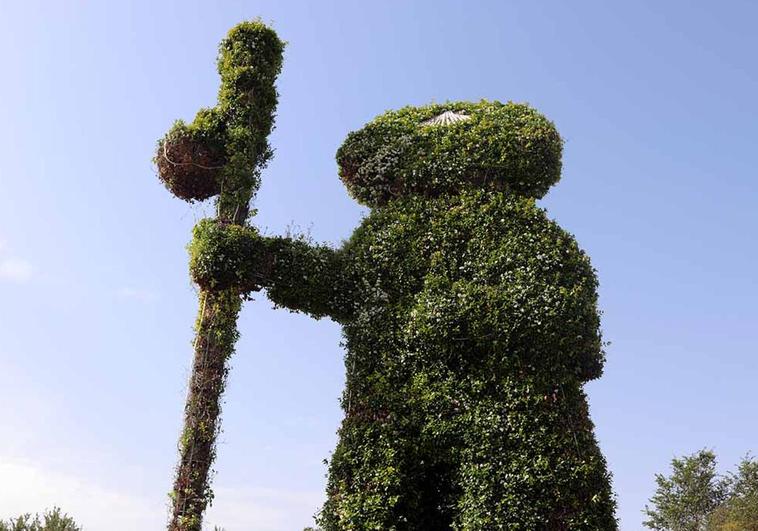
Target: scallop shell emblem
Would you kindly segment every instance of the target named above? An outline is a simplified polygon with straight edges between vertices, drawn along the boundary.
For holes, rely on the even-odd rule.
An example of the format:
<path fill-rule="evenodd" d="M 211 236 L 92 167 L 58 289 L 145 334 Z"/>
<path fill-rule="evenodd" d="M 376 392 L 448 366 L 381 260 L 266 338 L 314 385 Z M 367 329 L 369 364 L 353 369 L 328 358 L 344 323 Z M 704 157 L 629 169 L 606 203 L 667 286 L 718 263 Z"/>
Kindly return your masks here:
<path fill-rule="evenodd" d="M 439 126 L 444 125 L 446 126 L 457 122 L 470 120 L 468 119 L 472 118 L 468 115 L 458 113 L 451 111 L 446 111 L 441 114 L 428 120 L 421 122 L 421 126 Z"/>

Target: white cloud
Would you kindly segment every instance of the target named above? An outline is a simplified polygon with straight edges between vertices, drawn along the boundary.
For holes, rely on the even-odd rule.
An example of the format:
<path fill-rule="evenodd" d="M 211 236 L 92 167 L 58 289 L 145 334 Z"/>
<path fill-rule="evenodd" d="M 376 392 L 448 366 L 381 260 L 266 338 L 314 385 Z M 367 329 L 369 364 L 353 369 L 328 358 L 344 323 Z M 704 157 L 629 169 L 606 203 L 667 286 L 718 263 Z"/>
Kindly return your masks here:
<path fill-rule="evenodd" d="M 0 457 L 0 520 L 26 513 L 37 513 L 56 506 L 76 520 L 86 531 L 126 531 L 164 529 L 168 518 L 167 498 L 150 498 L 111 486 L 106 486 L 91 478 L 55 470 L 30 461 Z M 228 531 L 296 531 L 313 525 L 313 515 L 323 502 L 323 492 L 295 491 L 265 488 L 229 487 L 217 486 L 213 505 L 205 516 L 204 529 L 213 530 L 216 525 Z"/>
<path fill-rule="evenodd" d="M 31 278 L 33 270 L 31 265 L 28 261 L 14 257 L 0 257 L 0 279 L 20 283 L 26 282 Z"/>
<path fill-rule="evenodd" d="M 154 301 L 157 297 L 155 293 L 147 289 L 131 287 L 122 287 L 115 291 L 117 297 L 122 300 L 130 300 L 145 303 Z"/>
<path fill-rule="evenodd" d="M 0 238 L 0 280 L 4 280 L 17 283 L 22 283 L 27 281 L 32 277 L 33 269 L 31 265 L 28 261 L 8 254 L 8 247 L 5 241 Z"/>
<path fill-rule="evenodd" d="M 24 513 L 35 513 L 57 506 L 74 518 L 87 531 L 109 530 L 114 531 L 132 531 L 142 529 L 161 529 L 165 522 L 165 508 L 163 504 L 103 486 L 85 478 L 51 470 L 27 461 L 13 461 L 0 457 L 0 519 L 15 516 Z"/>

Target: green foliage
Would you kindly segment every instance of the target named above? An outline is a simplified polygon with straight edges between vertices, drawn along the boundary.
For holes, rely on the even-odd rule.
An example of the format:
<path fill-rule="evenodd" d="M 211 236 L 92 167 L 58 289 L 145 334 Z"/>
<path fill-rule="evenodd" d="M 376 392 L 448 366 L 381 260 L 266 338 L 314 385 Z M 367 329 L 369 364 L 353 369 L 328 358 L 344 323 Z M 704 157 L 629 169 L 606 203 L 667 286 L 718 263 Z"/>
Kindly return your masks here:
<path fill-rule="evenodd" d="M 305 312 L 316 318 L 329 316 L 338 321 L 346 319 L 353 309 L 354 302 L 350 299 L 353 280 L 346 275 L 343 253 L 324 245 L 312 245 L 305 237 L 287 238 L 281 237 L 263 238 L 254 227 L 231 225 L 213 220 L 202 220 L 195 226 L 193 239 L 189 246 L 191 277 L 203 290 L 230 290 L 246 293 L 267 287 L 270 298 L 282 307 Z"/>
<path fill-rule="evenodd" d="M 284 44 L 273 30 L 258 20 L 242 23 L 232 28 L 220 45 L 217 65 L 221 80 L 217 106 L 211 109 L 201 109 L 191 125 L 178 120 L 164 138 L 159 141 L 154 161 L 158 167 L 159 177 L 173 194 L 186 201 L 203 200 L 219 194 L 219 211 L 224 219 L 239 221 L 245 219 L 249 201 L 259 186 L 260 173 L 273 154 L 267 139 L 273 127 L 274 115 L 278 97 L 274 82 L 281 69 Z"/>
<path fill-rule="evenodd" d="M 317 522 L 327 531 L 370 529 L 535 529 L 616 530 L 609 474 L 595 440 L 582 385 L 601 374 L 604 359 L 596 303 L 597 282 L 592 266 L 571 237 L 534 205 L 560 177 L 562 142 L 553 124 L 526 104 L 486 102 L 409 107 L 382 115 L 347 138 L 337 155 L 341 178 L 356 199 L 375 208 L 341 249 L 313 244 L 304 238 L 264 237 L 246 224 L 250 200 L 259 186 L 259 176 L 272 154 L 267 138 L 272 128 L 277 96 L 274 81 L 281 68 L 283 42 L 264 24 L 253 20 L 234 27 L 221 44 L 217 63 L 221 81 L 217 106 L 201 110 L 191 124 L 179 121 L 158 144 L 155 160 L 161 180 L 176 196 L 192 202 L 217 195 L 218 219 L 199 222 L 189 247 L 191 276 L 201 288 L 201 307 L 196 326 L 195 359 L 186 409 L 173 501 L 172 531 L 199 531 L 204 508 L 212 498 L 208 478 L 218 432 L 219 403 L 237 337 L 236 320 L 244 295 L 263 288 L 276 305 L 319 317 L 328 316 L 343 323 L 348 373 L 342 404 L 346 414 L 330 467 L 327 501 Z"/>
<path fill-rule="evenodd" d="M 274 304 L 318 318 L 328 316 L 343 324 L 348 374 L 342 405 L 346 414 L 330 467 L 327 501 L 317 521 L 324 530 L 405 529 L 513 530 L 558 529 L 613 531 L 616 527 L 609 474 L 595 440 L 582 384 L 601 375 L 604 358 L 596 302 L 597 283 L 592 266 L 573 238 L 554 223 L 535 204 L 560 177 L 562 142 L 553 124 L 526 104 L 483 102 L 409 107 L 382 115 L 349 136 L 336 155 L 342 179 L 355 199 L 375 208 L 339 250 L 311 243 L 305 238 L 264 237 L 243 223 L 249 198 L 258 186 L 258 172 L 271 155 L 266 139 L 277 97 L 272 83 L 280 68 L 281 42 L 255 23 L 232 30 L 222 45 L 218 63 L 222 81 L 217 110 L 203 111 L 191 125 L 178 124 L 170 135 L 185 139 L 191 153 L 184 158 L 209 157 L 191 172 L 217 172 L 209 158 L 216 145 L 223 145 L 223 167 L 218 172 L 219 219 L 199 222 L 189 247 L 191 276 L 212 302 L 210 318 L 200 311 L 197 353 L 208 343 L 218 359 L 226 359 L 234 345 L 239 297 L 264 288 Z M 173 154 L 169 135 L 156 155 L 162 180 L 169 184 L 179 172 L 164 153 Z M 210 440 L 202 429 L 188 420 L 188 440 Z M 193 413 L 190 399 L 187 418 L 205 418 Z M 219 330 L 204 327 L 209 318 Z M 199 521 L 180 528 L 195 530 Z"/>
<path fill-rule="evenodd" d="M 168 189 L 177 197 L 190 202 L 197 200 L 201 201 L 217 195 L 221 190 L 221 171 L 226 160 L 224 141 L 225 124 L 217 109 L 201 109 L 194 122 L 188 125 L 182 120 L 176 121 L 164 138 L 160 140 L 154 160 L 159 172 L 159 176 Z"/>
<path fill-rule="evenodd" d="M 221 80 L 217 106 L 200 110 L 191 124 L 177 121 L 164 138 L 159 141 L 154 159 L 161 180 L 174 195 L 186 201 L 203 200 L 217 195 L 217 215 L 220 223 L 234 227 L 245 224 L 249 214 L 249 202 L 259 187 L 260 173 L 273 154 L 267 138 L 272 129 L 278 96 L 274 83 L 281 69 L 284 44 L 274 31 L 260 21 L 256 20 L 235 25 L 220 44 L 217 65 Z M 216 453 L 215 445 L 220 428 L 220 398 L 224 390 L 228 371 L 227 363 L 238 337 L 236 321 L 243 300 L 239 291 L 222 291 L 215 288 L 230 281 L 219 271 L 205 271 L 217 276 L 213 292 L 203 291 L 200 295 L 201 306 L 196 324 L 195 355 L 186 403 L 184 427 L 179 443 L 180 459 L 171 496 L 173 513 L 169 529 L 173 531 L 197 531 L 201 529 L 203 512 L 213 498 L 210 482 L 210 468 Z M 214 232 L 212 222 L 197 227 L 195 244 L 190 250 L 198 259 L 198 268 L 202 269 L 204 251 L 215 244 L 214 236 L 225 237 L 224 244 L 232 244 L 236 241 L 233 227 L 224 233 Z"/>
<path fill-rule="evenodd" d="M 354 313 L 344 326 L 348 373 L 343 403 L 346 415 L 329 469 L 328 500 L 319 522 L 325 530 L 376 528 L 535 529 L 539 528 L 614 529 L 613 502 L 604 461 L 595 443 L 581 382 L 599 376 L 603 358 L 596 306 L 595 279 L 591 266 L 570 235 L 551 222 L 533 200 L 495 191 L 472 190 L 432 199 L 415 196 L 400 199 L 372 212 L 343 248 L 351 277 L 356 279 Z"/>
<path fill-rule="evenodd" d="M 353 197 L 366 205 L 377 206 L 395 198 L 413 194 L 432 196 L 456 191 L 466 187 L 506 190 L 522 195 L 540 198 L 560 179 L 562 141 L 553 123 L 526 104 L 482 101 L 478 103 L 458 102 L 406 108 L 382 114 L 358 131 L 349 134 L 337 154 L 341 177 Z M 447 124 L 424 124 L 446 111 L 454 112 L 460 120 Z"/>
<path fill-rule="evenodd" d="M 663 531 L 726 531 L 730 529 L 745 531 L 756 529 L 756 525 L 740 527 L 740 522 L 758 514 L 758 463 L 744 460 L 737 475 L 725 478 L 718 475 L 716 468 L 716 456 L 712 451 L 703 449 L 693 455 L 672 459 L 672 472 L 670 476 L 656 474 L 657 490 L 650 500 L 652 507 L 646 506 L 645 512 L 649 519 L 644 523 L 648 528 Z"/>
<path fill-rule="evenodd" d="M 719 514 L 720 522 L 714 521 L 714 531 L 727 531 L 731 530 L 750 531 L 758 531 L 758 461 L 747 455 L 741 462 L 736 473 L 729 474 L 730 493 Z M 716 525 L 720 523 L 720 527 Z"/>
<path fill-rule="evenodd" d="M 78 526 L 73 519 L 56 507 L 51 510 L 46 511 L 41 517 L 37 513 L 33 516 L 29 514 L 25 514 L 5 522 L 0 520 L 0 531 L 81 531 L 81 527 Z"/>
<path fill-rule="evenodd" d="M 273 129 L 274 115 L 278 99 L 275 81 L 281 70 L 284 45 L 275 32 L 260 21 L 253 21 L 240 24 L 232 28 L 220 46 L 218 69 L 221 79 L 219 94 L 219 106 L 226 117 L 226 145 L 227 161 L 223 170 L 222 187 L 227 191 L 219 197 L 219 211 L 225 218 L 238 221 L 246 218 L 249 200 L 260 184 L 260 172 L 266 165 L 273 153 L 268 142 L 268 136 Z M 245 212 L 241 216 L 240 207 Z"/>
<path fill-rule="evenodd" d="M 252 229 L 205 222 L 191 247 L 193 278 L 206 287 L 213 285 L 213 274 L 226 280 L 222 288 L 267 289 L 270 300 L 293 310 L 335 317 L 344 324 L 348 374 L 343 406 L 346 412 L 338 447 L 331 461 L 328 500 L 318 523 L 325 529 L 534 529 L 549 525 L 578 529 L 615 529 L 614 503 L 603 457 L 597 448 L 581 384 L 601 374 L 603 355 L 596 304 L 596 280 L 591 265 L 572 237 L 557 226 L 531 199 L 497 191 L 465 190 L 458 194 L 429 198 L 410 195 L 373 211 L 340 250 L 331 250 L 295 239 L 262 237 Z"/>
<path fill-rule="evenodd" d="M 205 219 L 197 223 L 193 230 L 193 238 L 188 247 L 190 258 L 190 272 L 193 279 L 202 289 L 217 290 L 227 289 L 234 286 L 237 291 L 252 291 L 257 289 L 257 273 L 264 268 L 264 250 L 256 245 L 260 239 L 257 230 L 253 227 L 230 224 L 209 219 Z"/>
<path fill-rule="evenodd" d="M 731 472 L 726 475 L 724 481 L 728 487 L 724 502 L 709 515 L 707 531 L 758 531 L 758 461 L 747 455 L 740 463 L 736 473 Z"/>

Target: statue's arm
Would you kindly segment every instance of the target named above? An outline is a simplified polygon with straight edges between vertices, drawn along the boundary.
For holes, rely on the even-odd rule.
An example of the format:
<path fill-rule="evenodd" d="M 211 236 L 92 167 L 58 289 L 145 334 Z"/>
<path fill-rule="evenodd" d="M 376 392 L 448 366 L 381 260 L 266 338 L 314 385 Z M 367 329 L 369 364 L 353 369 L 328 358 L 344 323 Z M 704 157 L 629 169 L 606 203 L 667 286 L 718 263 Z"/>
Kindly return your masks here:
<path fill-rule="evenodd" d="M 325 245 L 315 245 L 302 238 L 260 236 L 255 228 L 221 224 L 205 219 L 196 226 L 193 241 L 190 246 L 190 267 L 193 280 L 203 289 L 218 290 L 235 288 L 244 294 L 265 289 L 271 301 L 277 305 L 295 311 L 306 313 L 316 318 L 327 316 L 341 322 L 350 319 L 354 306 L 354 286 L 345 252 Z"/>
<path fill-rule="evenodd" d="M 354 308 L 354 284 L 349 273 L 349 267 L 344 251 L 324 245 L 315 245 L 301 238 L 279 237 L 263 238 L 268 265 L 262 283 L 271 301 L 277 305 L 295 311 L 301 311 L 317 318 L 328 316 L 337 321 L 344 321 L 350 318 Z"/>

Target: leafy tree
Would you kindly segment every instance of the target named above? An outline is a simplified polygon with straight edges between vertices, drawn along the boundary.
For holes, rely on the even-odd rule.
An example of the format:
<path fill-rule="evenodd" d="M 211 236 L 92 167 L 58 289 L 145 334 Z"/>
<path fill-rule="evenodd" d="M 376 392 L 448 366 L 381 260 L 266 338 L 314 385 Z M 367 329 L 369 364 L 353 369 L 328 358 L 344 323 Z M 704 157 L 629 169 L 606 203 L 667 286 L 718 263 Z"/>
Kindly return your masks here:
<path fill-rule="evenodd" d="M 719 476 L 716 471 L 716 456 L 712 451 L 703 449 L 690 456 L 672 459 L 672 476 L 656 474 L 657 490 L 650 500 L 652 507 L 646 506 L 644 511 L 649 518 L 643 524 L 651 529 L 662 531 L 703 531 L 708 529 L 709 518 L 727 498 L 729 490 L 729 480 Z"/>
<path fill-rule="evenodd" d="M 41 518 L 39 514 L 32 515 L 30 514 L 25 514 L 5 522 L 0 520 L 0 531 L 81 531 L 81 527 L 78 526 L 73 519 L 56 507 L 51 510 L 44 512 Z"/>
<path fill-rule="evenodd" d="M 721 506 L 715 510 L 709 521 L 709 531 L 758 531 L 758 461 L 747 456 L 741 461 L 736 474 L 730 473 L 728 477 L 729 485 L 729 496 Z"/>

